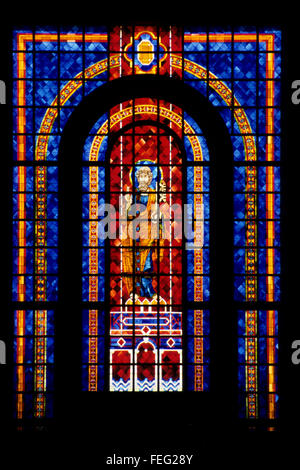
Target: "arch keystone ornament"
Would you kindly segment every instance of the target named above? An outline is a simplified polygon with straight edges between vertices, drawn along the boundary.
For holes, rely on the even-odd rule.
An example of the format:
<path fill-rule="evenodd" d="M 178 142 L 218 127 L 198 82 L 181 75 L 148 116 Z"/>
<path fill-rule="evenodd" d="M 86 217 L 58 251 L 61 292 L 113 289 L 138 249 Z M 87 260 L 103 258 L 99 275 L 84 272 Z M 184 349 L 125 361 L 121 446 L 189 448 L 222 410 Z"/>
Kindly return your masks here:
<path fill-rule="evenodd" d="M 138 59 L 141 63 L 143 65 L 149 65 L 153 62 L 154 58 L 154 46 L 149 40 L 145 39 L 139 43 L 137 47 L 138 55 Z"/>

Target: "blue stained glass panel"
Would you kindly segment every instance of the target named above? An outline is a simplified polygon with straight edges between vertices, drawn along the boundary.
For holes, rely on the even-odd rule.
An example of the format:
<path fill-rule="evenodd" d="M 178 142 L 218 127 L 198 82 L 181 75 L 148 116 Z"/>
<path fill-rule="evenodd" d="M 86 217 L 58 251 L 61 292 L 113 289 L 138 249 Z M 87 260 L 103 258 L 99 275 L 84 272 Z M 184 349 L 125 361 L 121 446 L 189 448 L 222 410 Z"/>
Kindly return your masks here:
<path fill-rule="evenodd" d="M 184 111 L 183 115 L 183 119 L 192 127 L 193 131 L 192 133 L 194 133 L 198 135 L 202 135 L 203 133 L 201 129 L 194 119 L 186 113 Z M 205 140 L 203 137 L 203 141 L 205 142 Z M 186 132 L 186 136 L 188 133 L 189 132 Z"/>
<path fill-rule="evenodd" d="M 195 326 L 194 317 L 195 311 L 193 310 L 188 310 L 187 315 L 187 334 L 190 335 L 194 335 L 195 333 Z M 202 311 L 203 331 L 205 335 L 209 335 L 210 331 L 210 323 L 209 314 L 210 314 L 209 310 L 200 310 Z"/>
<path fill-rule="evenodd" d="M 259 79 L 271 78 L 275 79 L 280 78 L 281 68 L 281 58 L 280 54 L 276 53 L 272 53 L 268 52 L 267 54 L 263 53 L 259 53 L 259 69 L 258 67 L 259 75 Z M 267 58 L 269 62 L 274 62 L 275 67 L 272 71 L 273 76 L 268 76 L 267 73 L 267 69 L 266 64 Z"/>
<path fill-rule="evenodd" d="M 104 73 L 99 76 L 99 79 L 91 79 L 84 82 L 84 86 L 83 91 L 85 96 L 86 96 L 96 89 L 105 84 L 107 80 L 107 73 Z M 101 81 L 100 79 L 101 77 Z"/>
<path fill-rule="evenodd" d="M 266 363 L 267 361 L 267 343 L 266 338 L 258 338 L 258 361 L 261 363 Z"/>
<path fill-rule="evenodd" d="M 230 52 L 225 52 L 221 54 L 212 52 L 208 55 L 209 61 L 209 72 L 212 73 L 222 80 L 225 79 L 230 79 L 231 77 L 232 63 L 232 57 Z"/>
<path fill-rule="evenodd" d="M 217 41 L 213 41 L 211 40 L 211 36 L 209 36 L 209 51 L 219 51 L 230 52 L 232 49 L 232 44 L 229 40 L 229 42 Z M 228 32 L 229 34 L 231 33 L 229 32 Z"/>
<path fill-rule="evenodd" d="M 88 41 L 87 38 L 88 35 L 94 33 L 100 34 L 107 35 L 108 32 L 107 27 L 103 26 L 97 26 L 96 28 L 88 26 L 86 26 L 85 31 L 86 42 L 84 43 L 85 51 L 107 51 L 108 41 L 107 43 L 107 39 L 103 38 L 100 43 L 100 41 Z"/>
<path fill-rule="evenodd" d="M 239 390 L 245 391 L 245 367 L 243 366 L 238 366 L 238 384 Z"/>
<path fill-rule="evenodd" d="M 281 50 L 282 34 L 283 33 L 279 30 L 270 29 L 266 28 L 267 29 L 261 29 L 259 33 L 259 50 L 263 51 L 266 50 L 266 42 L 264 36 L 265 34 L 270 33 L 273 35 L 274 41 L 274 46 L 273 50 L 277 51 Z"/>
<path fill-rule="evenodd" d="M 24 172 L 26 172 L 25 184 L 25 188 L 24 188 L 26 192 L 29 191 L 29 192 L 34 190 L 34 178 L 33 167 L 29 167 L 29 166 L 25 167 L 19 166 L 13 168 L 13 192 L 17 192 L 19 188 L 19 179 L 20 169 Z"/>
<path fill-rule="evenodd" d="M 199 366 L 189 365 L 187 365 L 187 387 L 189 391 L 194 391 L 195 389 L 195 368 Z M 204 391 L 208 391 L 209 390 L 210 376 L 210 370 L 208 365 L 203 365 L 202 367 L 203 371 L 203 375 L 205 378 L 203 385 L 203 389 Z"/>
<path fill-rule="evenodd" d="M 257 96 L 257 91 L 256 87 L 257 87 L 256 81 L 246 80 L 240 81 L 235 79 L 234 84 L 234 95 L 235 97 L 239 102 L 241 106 L 256 106 Z"/>
<path fill-rule="evenodd" d="M 193 244 L 195 240 L 194 223 L 195 222 L 191 220 L 187 220 L 185 224 L 184 230 L 185 232 L 185 236 L 188 244 L 186 248 L 187 250 L 191 249 L 195 249 L 194 245 Z M 205 222 L 201 225 L 203 225 L 203 231 L 204 235 L 203 240 L 203 247 L 209 247 L 209 222 Z M 189 245 L 192 244 L 191 246 Z"/>
<path fill-rule="evenodd" d="M 36 41 L 35 46 L 35 51 L 37 52 L 44 51 L 50 53 L 48 52 L 54 51 L 56 52 L 58 48 L 57 44 L 57 40 L 50 40 L 48 41 Z M 51 31 L 52 34 L 57 36 L 57 32 Z"/>
<path fill-rule="evenodd" d="M 25 288 L 26 296 L 26 301 L 32 301 L 33 299 L 33 277 L 31 276 L 25 276 L 24 279 Z M 12 283 L 13 288 L 12 289 L 12 300 L 16 301 L 19 300 L 18 291 L 18 280 L 19 276 L 13 276 Z"/>
<path fill-rule="evenodd" d="M 244 363 L 245 361 L 245 340 L 242 338 L 238 338 L 238 362 L 240 363 Z"/>
<path fill-rule="evenodd" d="M 237 192 L 241 192 L 245 191 L 246 175 L 246 168 L 244 167 L 234 167 L 234 177 L 233 175 L 234 191 Z"/>
<path fill-rule="evenodd" d="M 258 321 L 259 334 L 263 336 L 263 335 L 267 335 L 267 318 L 268 312 L 266 311 L 260 311 L 258 312 L 259 316 L 259 323 Z M 274 334 L 277 335 L 278 335 L 278 312 L 276 311 L 274 311 L 273 316 L 274 314 L 275 328 Z"/>
<path fill-rule="evenodd" d="M 205 42 L 185 42 L 184 45 L 184 50 L 186 53 L 191 52 L 201 52 L 206 50 L 207 48 L 207 43 Z"/>
<path fill-rule="evenodd" d="M 47 188 L 49 192 L 57 192 L 58 190 L 58 167 L 50 166 L 47 169 Z"/>
<path fill-rule="evenodd" d="M 274 112 L 274 133 L 276 134 L 280 134 L 281 132 L 281 113 L 279 109 L 276 109 L 276 112 Z"/>
<path fill-rule="evenodd" d="M 27 52 L 25 58 L 25 69 L 23 73 L 24 73 L 26 79 L 32 79 L 33 77 L 33 54 Z M 18 56 L 18 54 L 14 54 L 13 57 L 13 71 L 14 77 L 18 77 L 18 66 L 20 62 L 19 62 L 21 58 L 24 59 L 24 56 Z"/>
<path fill-rule="evenodd" d="M 83 58 L 82 54 L 74 53 L 67 53 L 61 52 L 60 55 L 60 77 L 64 79 L 69 79 L 78 78 L 77 75 L 83 72 Z"/>
<path fill-rule="evenodd" d="M 25 265 L 27 274 L 33 274 L 34 270 L 34 266 L 33 262 L 34 258 L 34 250 L 29 248 L 27 249 L 26 250 L 26 260 Z M 18 260 L 19 249 L 13 249 L 13 274 L 18 274 L 19 268 L 19 258 Z"/>
<path fill-rule="evenodd" d="M 59 132 L 62 133 L 65 126 L 72 113 L 74 112 L 75 107 L 69 106 L 65 106 L 61 108 L 60 107 L 59 113 L 60 121 L 60 125 Z M 57 124 L 57 119 L 56 122 Z"/>
<path fill-rule="evenodd" d="M 97 335 L 104 335 L 105 331 L 105 312 L 101 310 L 97 310 Z M 89 335 L 89 314 L 90 316 L 89 310 L 84 309 L 82 313 L 83 334 L 88 335 Z"/>
<path fill-rule="evenodd" d="M 267 288 L 269 279 L 268 276 L 259 276 L 258 291 L 258 300 L 265 301 L 267 300 Z M 274 289 L 273 293 L 274 297 L 274 301 L 279 301 L 281 296 L 280 293 L 280 277 L 278 276 L 273 276 L 274 285 Z"/>
<path fill-rule="evenodd" d="M 105 189 L 105 168 L 103 167 L 98 166 L 97 168 L 98 176 L 97 186 L 96 191 L 103 192 Z M 83 192 L 89 192 L 90 190 L 89 182 L 90 174 L 90 168 L 94 168 L 92 167 L 83 167 L 82 170 L 82 186 Z"/>
<path fill-rule="evenodd" d="M 40 129 L 42 124 L 42 123 L 49 108 L 45 107 L 35 107 L 35 133 L 38 134 L 42 131 Z M 52 126 L 51 131 L 52 132 L 56 134 L 57 134 L 59 129 L 57 119 L 55 119 Z M 54 107 L 50 110 L 54 113 L 58 112 L 57 111 L 57 108 Z M 29 130 L 28 128 L 28 132 L 30 132 Z"/>
<path fill-rule="evenodd" d="M 259 394 L 258 397 L 259 402 L 259 406 L 260 414 L 261 418 L 265 418 L 267 417 L 268 401 L 268 396 L 265 394 Z"/>
<path fill-rule="evenodd" d="M 281 271 L 281 265 L 280 261 L 281 255 L 279 250 L 277 249 L 272 248 L 270 249 L 259 249 L 258 252 L 258 260 L 259 272 L 263 274 L 267 272 L 267 268 L 268 264 L 267 265 L 268 257 L 267 259 L 268 253 L 271 253 L 270 250 L 272 250 L 272 255 L 274 256 L 274 274 L 279 275 Z"/>
<path fill-rule="evenodd" d="M 85 69 L 87 69 L 94 66 L 100 62 L 108 60 L 107 59 L 107 53 L 99 50 L 99 51 L 95 50 L 94 52 L 90 51 L 91 52 L 86 52 L 84 57 L 85 61 Z M 105 70 L 92 77 L 92 80 L 97 80 L 106 81 L 108 76 L 107 71 Z M 91 74 L 87 74 L 85 78 L 90 79 L 91 78 Z M 93 72 L 93 76 L 96 71 L 96 68 Z"/>
<path fill-rule="evenodd" d="M 187 85 L 188 85 L 194 88 L 205 97 L 207 96 L 207 88 L 208 86 L 206 81 L 202 80 L 201 80 L 189 79 L 191 80 L 186 81 Z M 192 77 L 191 74 L 190 77 Z M 193 78 L 195 78 L 194 75 Z"/>
<path fill-rule="evenodd" d="M 83 222 L 82 227 L 82 238 L 83 246 L 89 246 L 89 230 L 90 226 L 89 222 Z M 104 246 L 104 244 L 105 240 L 98 237 L 98 245 L 100 246 Z"/>
<path fill-rule="evenodd" d="M 58 251 L 57 249 L 49 248 L 48 247 L 46 257 L 47 255 L 47 267 L 48 273 L 57 273 L 58 271 Z"/>
<path fill-rule="evenodd" d="M 48 221 L 47 224 L 47 245 L 50 246 L 56 246 L 58 242 L 58 223 L 54 221 Z"/>
<path fill-rule="evenodd" d="M 62 138 L 58 135 L 55 135 L 51 134 L 48 139 L 47 155 L 46 158 L 49 161 L 56 161 L 58 158 L 59 148 L 60 138 Z"/>
<path fill-rule="evenodd" d="M 83 57 L 80 52 L 86 49 L 85 67 L 98 62 L 103 57 L 109 43 L 84 42 L 82 37 L 67 42 L 61 35 L 60 42 L 35 42 L 35 54 L 26 54 L 26 73 L 29 78 L 33 77 L 33 58 L 35 58 L 35 69 L 34 76 L 37 80 L 35 90 L 35 104 L 32 100 L 33 87 L 32 81 L 28 81 L 26 95 L 26 104 L 30 106 L 34 104 L 41 107 L 35 110 L 36 122 L 32 123 L 34 114 L 31 108 L 26 109 L 26 131 L 30 133 L 38 130 L 47 108 L 56 95 L 58 78 L 62 79 L 60 86 L 64 85 L 77 73 L 82 71 Z M 259 88 L 259 106 L 264 107 L 266 98 L 265 85 L 266 61 L 265 42 L 258 43 L 261 53 L 257 56 L 256 51 L 257 45 L 256 41 L 233 42 L 220 36 L 217 42 L 214 32 L 218 34 L 223 33 L 218 28 L 211 32 L 209 47 L 209 55 L 204 55 L 207 47 L 206 42 L 184 42 L 185 58 L 206 67 L 209 62 L 209 70 L 220 78 L 227 80 L 228 88 L 232 86 L 231 77 L 235 80 L 233 89 L 242 107 L 256 106 L 256 84 L 255 79 L 260 77 Z M 266 224 L 262 219 L 258 224 L 258 240 L 260 248 L 258 252 L 259 285 L 258 295 L 261 300 L 266 300 L 266 289 L 268 278 L 262 275 L 267 271 Z M 55 273 L 57 265 L 57 245 L 58 238 L 56 222 L 47 222 L 47 268 L 50 273 Z M 235 218 L 241 217 L 242 221 L 234 223 L 234 241 L 236 245 L 245 245 L 245 195 L 235 194 Z M 93 81 L 89 81 L 82 87 L 67 101 L 67 105 L 77 106 L 82 98 L 83 93 L 87 94 L 107 80 L 106 72 Z M 232 130 L 232 114 L 230 109 L 219 95 L 210 88 L 209 97 L 214 106 L 220 106 L 219 110 L 230 134 Z M 266 112 L 261 108 L 257 117 L 255 110 L 247 107 L 246 112 L 253 132 L 266 133 Z M 34 226 L 30 221 L 26 221 L 26 268 L 28 273 L 32 273 L 34 257 L 32 247 L 34 232 Z M 242 138 L 238 135 L 232 137 L 234 160 L 244 161 L 244 144 Z M 47 160 L 53 161 L 58 158 L 59 136 L 54 134 L 49 140 Z M 245 191 L 245 168 L 235 168 L 234 191 Z M 47 218 L 58 218 L 57 195 L 47 195 Z M 49 167 L 47 171 L 47 191 L 57 192 L 57 167 Z M 235 272 L 241 274 L 245 272 L 245 250 L 235 248 Z M 56 298 L 57 284 L 57 276 L 47 276 L 47 299 Z M 74 108 L 66 108 L 61 109 L 61 128 L 55 123 L 53 130 L 56 134 L 61 131 Z M 235 280 L 239 299 L 245 300 L 245 276 L 237 276 Z M 267 216 L 265 203 L 267 194 L 260 194 L 258 201 L 258 216 L 263 219 Z M 259 140 L 258 157 L 260 161 L 266 160 L 266 137 L 262 135 Z M 258 191 L 266 191 L 265 168 L 258 168 Z M 26 159 L 34 159 L 33 137 L 26 135 Z M 259 368 L 259 391 L 267 386 L 266 367 L 262 364 Z M 30 300 L 33 291 L 32 276 L 25 276 L 26 300 Z M 31 194 L 26 194 L 26 217 L 32 217 L 34 204 Z M 195 87 L 206 97 L 206 83 L 194 80 L 185 82 Z M 188 386 L 190 390 L 194 389 L 195 371 L 192 366 L 187 370 Z M 26 191 L 32 191 L 33 179 L 32 168 L 27 170 Z M 194 252 L 187 253 L 188 274 L 193 274 Z M 204 275 L 209 272 L 209 261 L 208 250 L 204 249 L 203 254 Z M 89 191 L 88 169 L 84 168 L 82 186 L 83 191 Z M 263 415 L 267 416 L 268 405 L 266 398 L 260 397 L 259 406 Z M 276 134 L 280 132 L 280 114 L 275 107 L 274 129 Z M 83 223 L 83 241 L 86 246 L 89 242 L 89 223 Z M 280 146 L 279 137 L 274 137 L 274 159 L 279 160 Z M 204 300 L 209 299 L 209 279 L 206 275 L 203 279 L 204 293 Z M 99 168 L 99 180 L 98 191 L 104 191 L 104 168 Z M 275 82 L 274 106 L 280 106 L 279 82 Z M 185 137 L 187 158 L 191 163 L 194 159 L 189 140 Z M 191 275 L 188 280 L 188 295 L 193 301 L 194 279 Z M 276 53 L 274 75 L 277 80 L 281 66 L 279 54 Z M 204 139 L 200 135 L 199 140 L 202 147 L 204 161 L 208 161 L 208 152 Z M 188 191 L 193 191 L 193 168 L 188 168 Z M 83 273 L 88 273 L 88 250 L 83 250 Z M 104 372 L 102 364 L 98 369 L 98 386 L 103 388 Z M 203 168 L 204 191 L 209 191 L 208 169 Z M 93 137 L 90 136 L 86 143 L 84 159 L 88 160 Z M 81 28 L 61 28 L 61 34 L 72 33 L 82 33 Z M 106 138 L 100 149 L 99 160 L 104 162 L 107 142 Z M 205 217 L 209 218 L 209 197 L 204 194 Z M 279 246 L 279 224 L 276 220 L 274 246 Z M 275 180 L 275 191 L 279 191 L 279 171 L 274 168 Z M 275 195 L 275 216 L 279 217 L 280 199 Z M 275 274 L 280 273 L 279 254 L 276 249 Z M 280 49 L 280 33 L 275 33 L 275 51 Z M 14 222 L 14 244 L 18 245 L 18 227 Z M 99 296 L 104 293 L 104 280 L 99 277 Z M 205 244 L 208 244 L 209 227 L 207 223 L 204 227 Z M 265 326 L 260 316 L 264 312 L 259 312 L 259 332 L 264 331 Z M 105 28 L 87 28 L 85 32 L 105 32 Z M 242 32 L 256 32 L 248 28 L 241 28 L 236 32 L 235 39 Z M 103 274 L 103 264 L 102 249 L 99 253 L 99 265 Z M 187 117 L 188 121 L 197 132 L 202 133 L 194 122 Z M 276 292 L 280 286 L 280 277 L 274 278 Z M 264 354 L 263 340 L 258 346 L 262 358 Z M 91 131 L 96 133 L 103 122 L 102 119 Z M 60 45 L 61 50 L 60 57 L 52 52 Z M 206 33 L 198 28 L 191 28 L 192 33 Z M 84 276 L 83 289 L 87 289 L 88 276 Z M 85 388 L 88 381 L 87 368 L 83 380 Z M 32 41 L 27 41 L 27 50 L 33 50 Z M 239 127 L 234 122 L 233 131 L 239 134 Z M 41 28 L 41 31 L 56 32 L 51 28 Z M 82 202 L 88 207 L 88 195 Z M 16 78 L 16 59 L 14 58 L 14 73 Z M 14 154 L 16 157 L 16 139 L 14 139 Z M 185 78 L 192 78 L 191 74 L 185 72 Z M 191 329 L 193 320 L 192 316 L 188 321 Z M 245 398 L 243 398 L 242 410 L 244 410 Z M 14 215 L 17 211 L 15 198 Z M 204 373 L 206 378 L 209 371 L 205 369 Z M 14 105 L 18 104 L 14 94 Z M 256 77 L 257 66 L 260 74 Z M 100 195 L 100 203 L 105 199 Z M 39 50 L 47 51 L 40 55 Z M 229 37 L 232 31 L 226 31 Z M 82 215 L 88 218 L 88 212 Z M 99 240 L 99 244 L 103 245 L 103 240 Z M 204 388 L 208 386 L 205 379 Z M 256 130 L 256 122 L 260 123 Z M 14 277 L 14 290 L 16 285 Z M 239 380 L 244 380 L 242 375 Z"/>
<path fill-rule="evenodd" d="M 231 133 L 231 128 L 228 123 L 229 119 L 230 118 L 226 115 L 232 112 L 231 111 L 228 107 L 227 109 L 227 104 L 226 102 L 220 94 L 214 89 L 213 84 L 218 85 L 218 80 L 214 81 L 210 81 L 210 85 L 208 91 L 208 98 L 211 103 L 215 106 L 221 107 L 225 107 L 225 110 L 223 118 L 228 127 L 229 133 Z M 228 81 L 222 80 L 222 84 L 223 82 L 231 91 L 231 85 Z M 229 99 L 231 103 L 232 94 L 230 90 Z M 218 111 L 221 112 L 221 109 Z M 225 112 L 228 111 L 228 113 Z"/>
<path fill-rule="evenodd" d="M 245 227 L 245 222 L 243 221 L 235 221 L 234 224 L 234 244 L 235 246 L 244 245 L 245 243 L 245 236 L 246 232 Z"/>
<path fill-rule="evenodd" d="M 53 392 L 54 390 L 54 367 L 51 365 L 47 365 L 46 368 L 46 385 L 47 395 L 48 397 L 48 392 Z M 52 362 L 54 362 L 53 360 Z"/>
<path fill-rule="evenodd" d="M 90 250 L 88 249 L 83 249 L 82 252 L 82 270 L 83 274 L 89 274 L 89 258 Z M 98 249 L 98 274 L 105 274 L 104 255 L 104 250 L 102 249 Z"/>
<path fill-rule="evenodd" d="M 191 217 L 195 218 L 196 215 L 195 210 L 195 197 L 194 193 L 188 193 L 187 196 L 187 202 L 190 206 L 191 207 L 186 209 L 190 218 Z M 209 205 L 209 194 L 207 193 L 202 193 L 203 213 L 204 219 L 209 219 L 210 206 Z"/>
<path fill-rule="evenodd" d="M 27 50 L 25 48 L 20 46 L 18 39 L 20 34 L 25 33 L 33 34 L 31 30 L 21 29 L 17 29 L 19 30 L 14 30 L 12 36 L 13 41 L 12 46 L 14 51 L 20 50 L 21 51 Z M 33 44 L 30 42 L 25 45 L 29 44 Z"/>
<path fill-rule="evenodd" d="M 234 210 L 235 218 L 238 219 L 245 219 L 245 194 L 241 194 L 237 193 L 239 194 L 234 194 Z"/>
<path fill-rule="evenodd" d="M 250 126 L 250 130 L 246 132 L 246 130 L 244 131 L 243 129 L 242 133 L 243 135 L 252 134 L 256 132 L 257 126 L 257 110 L 252 108 L 245 108 L 245 107 L 240 109 L 238 108 L 235 109 L 235 112 L 239 113 L 240 112 L 245 112 L 248 122 Z M 239 134 L 241 133 L 236 119 L 233 119 L 233 132 Z"/>
<path fill-rule="evenodd" d="M 46 284 L 47 300 L 50 301 L 57 301 L 58 299 L 58 277 L 56 276 L 48 275 L 46 278 Z"/>
<path fill-rule="evenodd" d="M 48 194 L 47 197 L 47 218 L 52 219 L 57 219 L 58 217 L 58 197 L 56 193 L 52 194 Z"/>
<path fill-rule="evenodd" d="M 194 346 L 195 342 L 195 338 L 194 336 L 192 337 L 188 337 L 187 342 L 187 358 L 189 363 L 193 363 L 194 361 L 195 355 Z M 209 341 L 208 337 L 202 337 L 203 345 L 203 363 L 208 363 L 209 361 Z"/>
<path fill-rule="evenodd" d="M 274 201 L 274 219 L 279 219 L 280 217 L 280 194 L 276 193 L 262 193 L 258 195 L 258 212 L 259 218 L 263 218 L 262 219 L 266 218 L 270 218 L 270 217 L 267 211 L 267 195 L 272 194 Z"/>
<path fill-rule="evenodd" d="M 265 192 L 267 188 L 266 183 L 267 181 L 266 176 L 267 172 L 267 168 L 265 167 L 259 167 L 258 170 L 258 187 L 259 191 Z M 272 169 L 271 170 L 274 176 L 274 191 L 280 191 L 280 168 L 278 167 L 272 167 Z"/>
<path fill-rule="evenodd" d="M 76 106 L 82 101 L 83 95 L 83 89 L 82 80 L 72 80 L 72 84 L 73 90 L 68 91 L 67 99 L 65 102 L 65 97 L 64 95 L 67 91 L 63 92 L 63 88 L 71 82 L 67 81 L 61 80 L 60 83 L 60 91 L 61 95 L 60 96 L 61 104 L 64 106 Z"/>
<path fill-rule="evenodd" d="M 268 160 L 267 159 L 266 149 L 267 145 L 267 141 L 268 137 L 270 140 L 270 137 L 264 136 L 259 136 L 258 139 L 258 159 L 262 161 Z M 279 162 L 280 158 L 280 137 L 278 136 L 272 136 L 272 140 L 274 144 L 274 160 Z"/>
<path fill-rule="evenodd" d="M 34 389 L 34 374 L 33 367 L 27 366 L 22 366 L 22 371 L 24 374 L 24 380 L 27 392 L 32 392 Z M 14 389 L 17 389 L 17 383 L 18 385 L 17 376 L 17 372 L 19 372 L 20 368 L 20 366 L 14 366 L 14 370 L 13 379 Z"/>
<path fill-rule="evenodd" d="M 13 90 L 12 88 L 13 94 L 13 98 L 12 103 L 13 101 L 13 106 L 17 106 L 19 105 L 18 98 L 18 86 L 19 88 L 21 84 L 24 84 L 25 90 L 25 102 L 27 106 L 33 106 L 33 81 L 28 79 L 22 81 L 21 80 L 17 80 L 13 81 Z"/>
<path fill-rule="evenodd" d="M 82 357 L 83 363 L 88 363 L 89 361 L 89 346 L 90 340 L 94 338 L 91 336 L 84 336 L 82 339 L 83 353 Z M 104 338 L 102 337 L 97 337 L 97 345 L 98 349 L 97 350 L 98 359 L 99 363 L 104 362 Z"/>
<path fill-rule="evenodd" d="M 197 135 L 197 138 L 199 142 L 202 152 L 202 157 L 203 161 L 209 161 L 209 153 L 207 145 L 205 140 L 203 136 L 201 135 Z M 192 149 L 191 143 L 188 137 L 184 136 L 185 151 L 187 156 L 187 160 L 190 161 L 195 161 L 195 156 Z"/>
<path fill-rule="evenodd" d="M 57 53 L 53 52 L 45 52 L 41 53 L 37 52 L 35 54 L 35 77 L 45 79 L 54 79 L 58 77 L 58 57 Z"/>
<path fill-rule="evenodd" d="M 259 372 L 259 379 L 258 390 L 260 391 L 265 391 L 268 385 L 268 371 L 267 366 L 261 366 L 258 368 Z"/>
<path fill-rule="evenodd" d="M 50 364 L 53 364 L 54 362 L 54 340 L 52 337 L 48 337 L 47 340 L 47 345 L 46 358 L 46 362 Z"/>
<path fill-rule="evenodd" d="M 60 28 L 60 50 L 63 51 L 82 51 L 83 49 L 83 33 L 82 28 L 81 28 L 77 26 L 70 27 L 71 26 L 64 28 Z M 65 36 L 69 34 L 74 35 L 75 33 L 77 36 L 75 39 L 73 35 L 71 40 L 68 40 Z"/>
<path fill-rule="evenodd" d="M 256 71 L 257 55 L 254 53 L 250 53 L 236 52 L 234 56 L 233 68 L 234 78 L 239 79 L 239 78 L 246 79 L 256 79 Z"/>
<path fill-rule="evenodd" d="M 244 274 L 245 272 L 245 250 L 242 248 L 238 249 L 235 249 L 234 252 L 234 272 L 237 274 Z"/>
<path fill-rule="evenodd" d="M 192 62 L 196 63 L 198 65 L 202 66 L 205 70 L 206 72 L 207 68 L 207 55 L 208 54 L 204 53 L 192 52 L 194 53 L 189 53 L 185 54 L 185 59 Z M 189 72 L 189 69 L 185 70 L 184 71 L 184 78 L 190 79 L 195 78 L 195 76 Z"/>
<path fill-rule="evenodd" d="M 208 274 L 210 271 L 209 254 L 209 250 L 207 249 L 202 249 L 203 265 L 202 273 L 200 274 Z M 188 252 L 187 250 L 187 273 L 189 274 L 193 274 L 195 269 L 194 264 L 194 252 L 193 250 L 189 250 Z"/>
<path fill-rule="evenodd" d="M 188 301 L 193 301 L 195 300 L 194 287 L 194 277 L 192 276 L 187 276 L 187 297 Z M 198 276 L 202 278 L 203 286 L 203 301 L 208 301 L 210 297 L 210 280 L 208 276 Z"/>
<path fill-rule="evenodd" d="M 26 218 L 29 219 L 33 219 L 34 209 L 34 198 L 33 194 L 27 193 L 26 196 L 25 208 L 26 212 Z M 15 219 L 19 219 L 21 215 L 18 205 L 18 197 L 20 193 L 15 193 L 13 196 L 13 218 Z"/>
<path fill-rule="evenodd" d="M 25 117 L 26 126 L 26 130 L 29 134 L 33 132 L 33 108 L 29 107 L 22 109 L 22 112 Z M 19 108 L 13 108 L 13 121 L 14 129 L 15 133 L 18 128 L 18 122 Z"/>
<path fill-rule="evenodd" d="M 245 277 L 243 276 L 235 276 L 234 279 L 234 300 L 239 301 L 244 301 L 245 299 Z"/>
<path fill-rule="evenodd" d="M 91 148 L 95 136 L 89 136 L 86 141 L 84 147 L 83 159 L 84 161 L 88 161 L 90 160 L 90 156 Z M 108 141 L 106 135 L 101 143 L 100 149 L 97 156 L 97 161 L 101 161 L 103 162 L 105 161 L 107 146 Z"/>
<path fill-rule="evenodd" d="M 25 320 L 24 331 L 24 335 L 32 335 L 34 330 L 33 317 L 33 311 L 31 310 L 26 310 L 25 313 Z M 17 335 L 18 317 L 17 311 L 15 311 L 14 314 L 14 333 L 15 337 Z"/>
<path fill-rule="evenodd" d="M 105 212 L 104 214 L 104 210 L 105 198 L 104 194 L 100 193 L 96 195 L 96 197 L 98 201 L 98 205 L 99 209 L 98 210 L 99 220 L 101 220 L 106 217 L 107 213 Z M 89 218 L 89 206 L 90 194 L 83 194 L 82 199 L 83 202 L 82 207 L 82 216 L 85 220 Z M 102 223 L 101 227 L 105 228 Z M 99 229 L 100 231 L 100 227 L 99 225 Z M 103 210 L 100 209 L 103 208 Z"/>
<path fill-rule="evenodd" d="M 108 118 L 108 114 L 106 113 L 104 113 L 95 123 L 92 127 L 89 133 L 91 135 L 95 135 L 97 134 L 99 130 L 106 121 L 107 123 Z M 107 129 L 106 132 L 100 133 L 106 135 L 107 135 Z"/>
<path fill-rule="evenodd" d="M 27 364 L 32 364 L 34 360 L 34 338 L 30 337 L 27 337 L 25 341 L 25 346 L 24 350 L 23 361 L 22 363 Z M 17 340 L 15 337 L 14 342 L 14 353 L 13 360 L 16 365 L 17 361 Z"/>
<path fill-rule="evenodd" d="M 84 391 L 88 391 L 89 389 L 89 366 L 83 364 L 82 369 L 82 390 Z M 97 377 L 98 379 L 97 388 L 100 392 L 104 390 L 104 365 L 99 364 L 95 367 L 97 367 Z"/>
<path fill-rule="evenodd" d="M 256 31 L 254 30 L 249 30 L 246 28 L 242 27 L 237 30 L 239 31 L 234 32 L 234 38 L 233 47 L 234 51 L 247 52 L 255 52 L 257 47 L 257 45 L 256 41 L 250 41 L 252 40 L 246 41 L 240 41 L 239 39 L 241 34 L 252 34 L 256 35 Z"/>
<path fill-rule="evenodd" d="M 82 297 L 83 301 L 89 301 L 89 276 L 82 276 Z M 104 301 L 104 297 L 105 293 L 104 294 L 105 282 L 105 278 L 102 276 L 98 276 L 97 278 L 98 292 L 98 300 L 100 301 Z"/>

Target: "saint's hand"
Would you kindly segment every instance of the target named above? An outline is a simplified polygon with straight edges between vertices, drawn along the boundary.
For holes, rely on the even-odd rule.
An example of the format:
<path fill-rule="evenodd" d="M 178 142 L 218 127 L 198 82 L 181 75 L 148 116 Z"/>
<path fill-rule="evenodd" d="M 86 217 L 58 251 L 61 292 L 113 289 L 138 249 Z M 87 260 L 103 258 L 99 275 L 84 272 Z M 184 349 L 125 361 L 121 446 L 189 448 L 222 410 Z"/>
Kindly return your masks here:
<path fill-rule="evenodd" d="M 160 187 L 159 202 L 166 202 L 166 184 L 163 180 L 161 181 L 160 182 Z"/>

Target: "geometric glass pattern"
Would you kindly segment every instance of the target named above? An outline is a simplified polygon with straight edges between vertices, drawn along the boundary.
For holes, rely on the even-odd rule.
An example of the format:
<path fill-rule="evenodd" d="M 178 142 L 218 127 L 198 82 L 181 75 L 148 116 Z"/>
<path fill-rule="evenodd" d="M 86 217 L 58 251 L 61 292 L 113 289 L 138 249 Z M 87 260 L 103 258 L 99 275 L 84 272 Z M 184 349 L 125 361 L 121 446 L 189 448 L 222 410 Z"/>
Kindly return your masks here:
<path fill-rule="evenodd" d="M 238 360 L 239 362 L 238 375 L 240 394 L 240 406 L 239 413 L 241 417 L 247 416 L 252 417 L 257 417 L 257 411 L 259 408 L 260 418 L 267 418 L 272 414 L 273 419 L 278 417 L 278 408 L 277 404 L 278 400 L 277 381 L 278 359 L 278 311 L 255 311 L 257 310 L 243 311 L 239 310 L 238 315 Z"/>
<path fill-rule="evenodd" d="M 15 336 L 14 353 L 14 379 L 16 395 L 16 403 L 15 414 L 17 418 L 44 417 L 51 417 L 53 413 L 54 362 L 54 334 L 53 311 L 47 310 L 18 310 L 14 312 L 14 332 Z"/>

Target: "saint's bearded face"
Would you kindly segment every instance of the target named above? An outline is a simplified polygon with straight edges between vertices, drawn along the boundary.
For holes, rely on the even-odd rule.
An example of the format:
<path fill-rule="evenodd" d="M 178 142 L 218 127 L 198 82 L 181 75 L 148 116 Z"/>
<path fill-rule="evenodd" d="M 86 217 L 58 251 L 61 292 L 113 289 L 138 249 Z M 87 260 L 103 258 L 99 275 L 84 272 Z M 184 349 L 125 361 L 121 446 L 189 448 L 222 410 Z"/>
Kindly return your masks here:
<path fill-rule="evenodd" d="M 152 179 L 152 173 L 150 169 L 148 168 L 144 168 L 146 169 L 140 170 L 137 174 L 137 179 L 139 184 L 138 189 L 139 191 L 146 192 L 148 189 L 151 183 Z"/>

